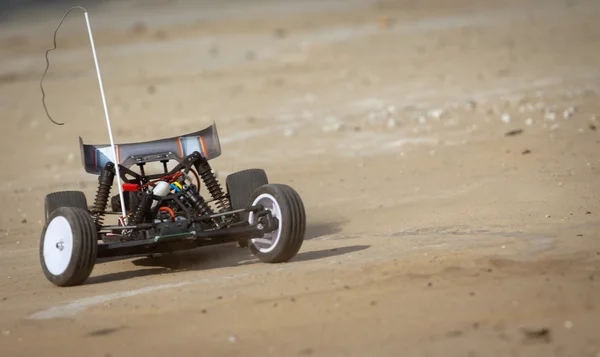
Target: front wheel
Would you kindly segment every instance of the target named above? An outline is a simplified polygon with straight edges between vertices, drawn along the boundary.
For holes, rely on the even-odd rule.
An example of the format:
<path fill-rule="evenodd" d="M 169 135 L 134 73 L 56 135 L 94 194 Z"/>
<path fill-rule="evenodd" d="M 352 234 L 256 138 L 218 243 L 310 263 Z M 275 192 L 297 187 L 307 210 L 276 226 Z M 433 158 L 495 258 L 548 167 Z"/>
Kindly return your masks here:
<path fill-rule="evenodd" d="M 251 206 L 261 205 L 270 212 L 273 217 L 277 219 L 278 223 L 278 228 L 272 232 L 264 234 L 263 238 L 255 238 L 250 240 L 249 246 L 252 253 L 263 262 L 270 263 L 277 263 L 289 261 L 297 254 L 301 247 L 303 242 L 306 228 L 306 215 L 303 203 L 299 195 L 294 189 L 287 185 L 279 184 L 266 184 L 256 189 L 252 195 Z M 255 212 L 251 212 L 248 219 L 250 224 L 258 224 Z"/>
<path fill-rule="evenodd" d="M 60 207 L 52 212 L 42 232 L 39 250 L 40 260 L 44 274 L 48 280 L 58 286 L 72 286 L 81 284 L 88 278 L 91 273 L 97 258 L 97 236 L 96 225 L 88 212 L 80 208 L 74 207 Z"/>

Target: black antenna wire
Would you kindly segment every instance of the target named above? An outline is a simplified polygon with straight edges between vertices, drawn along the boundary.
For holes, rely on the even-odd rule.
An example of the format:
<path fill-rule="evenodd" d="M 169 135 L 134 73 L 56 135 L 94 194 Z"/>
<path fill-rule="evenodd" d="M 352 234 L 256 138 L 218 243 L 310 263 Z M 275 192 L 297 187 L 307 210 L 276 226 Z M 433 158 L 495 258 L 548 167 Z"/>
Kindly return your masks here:
<path fill-rule="evenodd" d="M 51 122 L 57 125 L 64 125 L 64 123 L 59 123 L 53 120 L 48 111 L 45 101 L 45 92 L 43 88 L 43 81 L 46 74 L 48 70 L 50 65 L 48 57 L 48 53 L 53 50 L 57 49 L 56 37 L 59 29 L 64 21 L 66 17 L 72 10 L 79 9 L 84 10 L 82 11 L 87 12 L 87 10 L 80 6 L 75 6 L 66 11 L 61 20 L 54 33 L 54 40 L 53 38 L 54 46 L 52 49 L 48 49 L 45 54 L 46 64 L 46 68 L 42 77 L 40 81 L 40 87 L 42 94 L 42 103 L 44 107 L 46 114 Z"/>

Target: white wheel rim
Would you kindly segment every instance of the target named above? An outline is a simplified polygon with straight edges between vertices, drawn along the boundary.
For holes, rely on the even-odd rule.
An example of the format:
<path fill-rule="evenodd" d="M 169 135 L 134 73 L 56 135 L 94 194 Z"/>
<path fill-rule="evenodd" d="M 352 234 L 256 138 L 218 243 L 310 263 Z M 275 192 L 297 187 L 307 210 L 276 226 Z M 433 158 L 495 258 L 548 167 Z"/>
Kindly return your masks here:
<path fill-rule="evenodd" d="M 43 257 L 47 270 L 52 274 L 57 276 L 65 272 L 71 260 L 73 249 L 73 234 L 69 223 L 66 218 L 59 216 L 53 219 L 49 224 L 44 235 L 43 252 Z"/>
<path fill-rule="evenodd" d="M 265 233 L 263 237 L 251 239 L 251 242 L 256 249 L 263 253 L 271 252 L 278 244 L 281 234 L 283 224 L 281 210 L 276 199 L 271 194 L 264 193 L 257 197 L 252 204 L 252 206 L 261 205 L 270 212 L 273 217 L 277 218 L 278 222 L 278 229 L 269 233 Z M 256 217 L 254 212 L 250 212 L 249 217 L 249 224 L 255 224 Z"/>

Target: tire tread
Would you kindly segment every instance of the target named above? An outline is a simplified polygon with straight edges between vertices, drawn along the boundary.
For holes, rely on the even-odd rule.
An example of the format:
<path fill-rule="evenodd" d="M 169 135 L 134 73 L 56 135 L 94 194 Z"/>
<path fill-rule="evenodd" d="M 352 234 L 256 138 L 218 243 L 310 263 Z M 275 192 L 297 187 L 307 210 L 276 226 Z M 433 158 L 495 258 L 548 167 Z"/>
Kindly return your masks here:
<path fill-rule="evenodd" d="M 62 207 L 73 207 L 80 208 L 87 211 L 87 201 L 86 197 L 84 193 L 80 191 L 58 191 L 46 195 L 45 200 L 45 216 L 46 222 L 55 209 Z"/>
<path fill-rule="evenodd" d="M 55 216 L 62 216 L 69 222 L 73 235 L 73 253 L 71 262 L 63 274 L 55 276 L 47 270 L 44 261 L 43 253 L 44 237 L 47 227 L 48 222 L 42 234 L 40 242 L 40 249 L 39 253 L 44 273 L 48 280 L 57 285 L 63 287 L 73 286 L 82 284 L 90 275 L 96 262 L 97 252 L 97 235 L 96 226 L 92 218 L 86 210 L 76 207 L 63 206 L 55 209 L 50 216 L 49 223 Z"/>
<path fill-rule="evenodd" d="M 303 243 L 304 239 L 306 223 L 306 216 L 304 206 L 298 193 L 290 186 L 283 184 L 268 184 L 257 189 L 253 195 L 254 199 L 264 192 L 270 194 L 277 200 L 281 210 L 283 221 L 289 228 L 283 228 L 278 245 L 281 245 L 270 252 L 266 253 L 261 252 L 251 244 L 250 248 L 254 255 L 258 257 L 261 261 L 268 263 L 282 263 L 291 260 L 299 251 Z"/>
<path fill-rule="evenodd" d="M 259 187 L 265 184 L 268 184 L 268 179 L 264 170 L 260 169 L 245 169 L 247 170 L 238 171 L 227 176 L 226 180 L 226 184 L 230 197 L 231 208 L 234 210 L 246 208 L 249 204 L 249 200 L 255 190 Z"/>

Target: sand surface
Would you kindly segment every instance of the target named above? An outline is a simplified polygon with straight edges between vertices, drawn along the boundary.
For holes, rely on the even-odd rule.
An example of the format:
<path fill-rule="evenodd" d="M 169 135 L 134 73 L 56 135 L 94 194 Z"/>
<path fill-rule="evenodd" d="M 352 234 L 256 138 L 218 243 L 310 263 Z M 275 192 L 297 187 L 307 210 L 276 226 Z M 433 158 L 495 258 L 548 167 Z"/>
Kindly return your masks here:
<path fill-rule="evenodd" d="M 83 190 L 92 202 L 97 178 L 85 174 L 80 161 L 78 136 L 91 143 L 108 143 L 97 80 L 82 13 L 72 12 L 59 32 L 58 49 L 50 53 L 51 66 L 44 83 L 50 115 L 65 126 L 52 125 L 42 108 L 39 81 L 45 67 L 44 51 L 52 46 L 52 34 L 67 6 L 26 9 L 0 24 L 0 117 L 2 121 L 0 203 L 0 356 L 15 356 L 600 356 L 600 12 L 600 1 L 565 0 L 290 1 L 261 0 L 212 2 L 106 1 L 89 7 L 115 137 L 118 142 L 155 139 L 194 131 L 217 123 L 224 155 L 210 162 L 221 180 L 234 171 L 255 167 L 265 168 L 271 181 L 292 185 L 301 195 L 309 217 L 306 239 L 298 255 L 290 263 L 270 265 L 258 262 L 248 250 L 227 244 L 151 259 L 140 257 L 98 263 L 86 284 L 73 288 L 56 288 L 44 278 L 37 255 L 46 193 L 70 189 Z"/>

